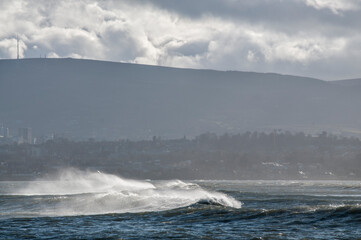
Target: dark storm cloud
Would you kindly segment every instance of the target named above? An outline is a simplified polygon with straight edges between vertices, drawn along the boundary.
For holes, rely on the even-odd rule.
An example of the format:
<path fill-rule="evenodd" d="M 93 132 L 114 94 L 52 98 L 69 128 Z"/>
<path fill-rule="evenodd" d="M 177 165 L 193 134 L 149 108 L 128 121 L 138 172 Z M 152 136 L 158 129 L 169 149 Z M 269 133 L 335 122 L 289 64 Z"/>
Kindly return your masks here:
<path fill-rule="evenodd" d="M 159 8 L 184 16 L 192 18 L 200 18 L 209 15 L 233 21 L 239 21 L 265 25 L 272 28 L 277 28 L 287 30 L 292 32 L 297 31 L 305 27 L 324 28 L 324 26 L 340 27 L 345 28 L 361 26 L 359 11 L 348 11 L 347 14 L 336 14 L 329 8 L 316 9 L 310 5 L 305 4 L 305 1 L 291 1 L 269 0 L 239 1 L 200 0 L 195 1 L 189 0 L 178 1 L 176 0 L 156 0 L 146 1 L 144 0 L 136 2 L 144 4 L 150 3 Z M 361 6 L 356 1 L 355 6 Z"/>

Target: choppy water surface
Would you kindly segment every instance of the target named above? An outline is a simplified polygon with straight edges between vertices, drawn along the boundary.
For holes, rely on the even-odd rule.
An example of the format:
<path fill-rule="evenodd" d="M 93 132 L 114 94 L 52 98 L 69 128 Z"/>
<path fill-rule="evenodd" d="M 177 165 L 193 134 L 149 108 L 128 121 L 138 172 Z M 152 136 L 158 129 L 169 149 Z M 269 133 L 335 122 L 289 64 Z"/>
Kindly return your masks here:
<path fill-rule="evenodd" d="M 30 182 L 0 182 L 0 239 L 23 239 L 27 238 L 46 239 L 92 239 L 97 238 L 120 239 L 165 239 L 169 238 L 178 239 L 355 239 L 361 239 L 361 182 L 357 181 L 194 181 L 188 182 L 176 180 L 170 181 L 138 181 L 123 179 L 109 174 L 74 171 L 66 171 L 52 179 Z"/>

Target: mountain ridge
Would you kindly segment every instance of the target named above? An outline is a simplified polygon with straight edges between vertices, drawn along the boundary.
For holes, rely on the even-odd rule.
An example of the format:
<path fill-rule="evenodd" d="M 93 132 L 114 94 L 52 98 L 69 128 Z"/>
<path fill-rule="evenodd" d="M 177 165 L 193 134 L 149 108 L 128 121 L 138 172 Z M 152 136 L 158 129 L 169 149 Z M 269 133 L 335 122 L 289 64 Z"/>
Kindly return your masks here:
<path fill-rule="evenodd" d="M 106 64 L 118 64 L 131 65 L 154 68 L 158 68 L 178 70 L 184 70 L 207 71 L 211 71 L 225 73 L 237 73 L 260 74 L 265 74 L 283 76 L 298 77 L 302 78 L 315 80 L 327 82 L 327 81 L 320 79 L 312 77 L 287 74 L 274 72 L 258 72 L 252 71 L 230 70 L 222 70 L 203 68 L 176 67 L 146 64 L 136 63 L 125 62 L 121 62 L 105 60 L 89 59 L 84 59 L 74 58 L 68 57 L 70 58 L 34 58 L 12 59 L 0 59 L 0 64 L 1 62 L 32 61 L 69 61 L 90 62 L 94 62 Z M 358 80 L 356 79 L 344 79 L 347 80 Z M 342 80 L 335 80 L 335 82 L 338 81 L 344 81 Z"/>
<path fill-rule="evenodd" d="M 361 78 L 356 78 L 354 79 L 349 79 L 339 80 L 333 81 L 334 83 L 345 86 L 350 86 L 352 87 L 357 86 L 361 87 Z"/>
<path fill-rule="evenodd" d="M 361 102 L 359 89 L 347 88 L 320 79 L 271 73 L 264 73 L 164 67 L 138 64 L 76 59 L 22 59 L 20 60 L 0 60 L 0 120 L 15 130 L 20 127 L 32 127 L 35 135 L 54 133 L 72 138 L 84 138 L 93 137 L 101 139 L 116 139 L 123 138 L 139 139 L 157 136 L 168 138 L 186 135 L 193 136 L 206 132 L 242 132 L 250 130 L 270 130 L 276 127 L 289 130 L 317 132 L 325 130 L 342 133 L 345 129 L 353 129 L 357 132 L 361 123 L 361 112 L 356 103 Z"/>

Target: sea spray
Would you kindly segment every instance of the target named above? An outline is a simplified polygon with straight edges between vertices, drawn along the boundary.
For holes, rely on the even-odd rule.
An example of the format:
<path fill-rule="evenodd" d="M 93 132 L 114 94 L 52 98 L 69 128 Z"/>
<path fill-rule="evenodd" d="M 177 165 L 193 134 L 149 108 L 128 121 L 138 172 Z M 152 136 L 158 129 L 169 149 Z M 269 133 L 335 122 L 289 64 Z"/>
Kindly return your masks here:
<path fill-rule="evenodd" d="M 20 195 L 65 195 L 87 193 L 93 193 L 108 192 L 112 190 L 142 190 L 155 188 L 154 185 L 149 182 L 126 179 L 113 175 L 100 172 L 83 171 L 71 168 L 62 170 L 50 177 L 45 178 L 30 182 L 25 188 L 21 189 L 17 192 Z"/>
<path fill-rule="evenodd" d="M 167 181 L 136 181 L 144 184 L 137 190 L 130 190 L 128 180 L 121 178 L 129 190 L 122 190 L 122 186 L 100 186 L 91 193 L 36 195 L 16 195 L 14 190 L 24 186 L 25 182 L 16 181 L 0 182 L 0 239 L 47 239 L 51 238 L 62 239 L 167 239 L 197 239 L 202 238 L 223 239 L 355 239 L 361 236 L 360 224 L 361 216 L 361 181 L 248 181 L 204 180 L 185 182 L 177 180 Z M 229 205 L 216 202 L 242 200 L 242 208 L 223 207 Z M 30 186 L 43 184 L 47 181 L 33 182 L 27 187 L 27 193 L 40 193 Z M 76 176 L 82 178 L 91 178 L 92 173 L 77 172 Z M 172 208 L 197 201 L 201 200 L 185 207 Z M 61 182 L 59 176 L 49 180 Z M 161 208 L 170 209 L 158 212 Z M 44 192 L 45 188 L 38 190 Z"/>
<path fill-rule="evenodd" d="M 242 203 L 232 197 L 220 192 L 208 191 L 202 188 L 198 184 L 184 182 L 180 180 L 160 181 L 146 181 L 125 179 L 114 175 L 98 172 L 82 171 L 74 169 L 68 169 L 60 172 L 51 178 L 41 179 L 37 181 L 29 182 L 27 186 L 15 192 L 16 195 L 31 197 L 27 205 L 26 213 L 44 216 L 90 215 L 94 214 L 147 212 L 154 211 L 161 211 L 184 207 L 197 203 L 204 203 L 220 205 L 225 207 L 240 208 Z M 24 212 L 24 209 L 17 210 Z"/>

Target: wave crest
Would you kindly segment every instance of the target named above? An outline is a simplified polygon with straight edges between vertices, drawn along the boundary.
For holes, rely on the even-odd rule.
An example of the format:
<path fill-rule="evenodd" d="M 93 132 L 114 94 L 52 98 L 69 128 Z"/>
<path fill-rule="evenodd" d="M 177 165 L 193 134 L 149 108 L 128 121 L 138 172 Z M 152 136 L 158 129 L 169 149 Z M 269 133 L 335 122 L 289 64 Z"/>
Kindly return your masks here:
<path fill-rule="evenodd" d="M 240 208 L 242 204 L 232 197 L 220 192 L 208 191 L 202 188 L 198 184 L 184 182 L 180 180 L 162 181 L 145 181 L 125 179 L 114 175 L 97 172 L 90 172 L 75 170 L 61 171 L 57 176 L 51 179 L 43 179 L 39 181 L 30 182 L 25 188 L 21 189 L 14 194 L 28 197 L 31 202 L 27 204 L 29 212 L 37 213 L 40 215 L 62 215 L 81 215 L 115 213 L 129 213 L 169 210 L 189 206 L 196 203 L 208 202 L 226 207 Z M 24 213 L 24 208 L 18 210 Z"/>

